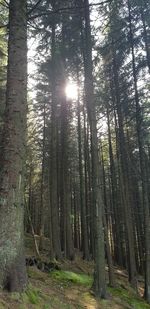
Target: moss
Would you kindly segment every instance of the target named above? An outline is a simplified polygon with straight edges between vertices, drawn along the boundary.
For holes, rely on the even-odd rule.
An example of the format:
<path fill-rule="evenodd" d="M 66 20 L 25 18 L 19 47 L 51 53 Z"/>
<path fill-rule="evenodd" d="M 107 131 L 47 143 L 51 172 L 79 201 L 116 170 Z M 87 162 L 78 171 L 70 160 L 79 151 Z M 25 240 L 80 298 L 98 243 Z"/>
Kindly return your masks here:
<path fill-rule="evenodd" d="M 150 305 L 145 302 L 144 300 L 139 297 L 135 295 L 133 294 L 135 293 L 131 293 L 131 291 L 126 290 L 122 288 L 116 288 L 118 289 L 110 288 L 109 289 L 112 295 L 119 298 L 124 302 L 125 302 L 129 305 L 131 305 L 133 309 L 150 309 Z"/>
<path fill-rule="evenodd" d="M 87 287 L 91 286 L 93 281 L 92 277 L 89 276 L 84 274 L 78 274 L 73 272 L 67 271 L 54 271 L 49 275 L 51 276 L 55 279 L 59 280 L 60 281 L 67 282 L 71 282 L 75 284 L 83 285 Z"/>

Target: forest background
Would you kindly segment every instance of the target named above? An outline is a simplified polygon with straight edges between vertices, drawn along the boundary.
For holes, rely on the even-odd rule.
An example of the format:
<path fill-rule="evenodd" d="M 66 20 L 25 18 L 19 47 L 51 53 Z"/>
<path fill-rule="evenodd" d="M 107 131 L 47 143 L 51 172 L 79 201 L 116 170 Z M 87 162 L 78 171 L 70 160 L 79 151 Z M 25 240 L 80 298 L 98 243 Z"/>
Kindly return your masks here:
<path fill-rule="evenodd" d="M 113 265 L 119 265 L 127 270 L 130 284 L 137 290 L 138 273 L 145 276 L 145 299 L 150 302 L 150 165 L 149 107 L 150 69 L 150 4 L 148 0 L 90 1 L 86 0 L 58 1 L 49 0 L 35 1 L 16 0 L 8 2 L 0 0 L 0 95 L 1 105 L 0 112 L 1 175 L 0 198 L 2 210 L 0 223 L 1 249 L 0 259 L 6 258 L 6 264 L 1 267 L 0 285 L 15 290 L 22 289 L 26 281 L 22 243 L 22 232 L 23 213 L 21 205 L 25 205 L 25 232 L 40 235 L 39 252 L 43 247 L 43 241 L 45 237 L 49 238 L 49 258 L 59 260 L 63 258 L 73 260 L 77 251 L 81 251 L 85 260 L 95 259 L 94 285 L 95 294 L 102 298 L 106 296 L 105 257 L 109 267 L 109 279 L 111 286 L 115 285 L 114 270 Z M 29 54 L 30 60 L 28 86 L 28 110 L 26 110 L 26 33 L 28 27 Z M 27 130 L 27 142 L 24 141 Z M 7 239 L 6 246 L 2 243 Z M 25 160 L 25 168 L 22 167 Z"/>

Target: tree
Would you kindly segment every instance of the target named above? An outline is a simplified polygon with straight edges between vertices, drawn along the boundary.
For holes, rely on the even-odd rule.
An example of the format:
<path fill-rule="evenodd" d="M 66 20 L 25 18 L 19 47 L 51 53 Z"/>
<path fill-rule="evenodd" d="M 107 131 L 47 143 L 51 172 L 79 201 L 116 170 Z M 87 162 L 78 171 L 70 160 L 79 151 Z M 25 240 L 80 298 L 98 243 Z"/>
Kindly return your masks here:
<path fill-rule="evenodd" d="M 6 95 L 6 111 L 4 124 L 1 159 L 0 197 L 0 206 L 1 210 L 0 223 L 0 288 L 6 288 L 11 291 L 21 291 L 25 288 L 27 281 L 24 253 L 23 234 L 24 207 L 23 194 L 25 149 L 26 139 L 26 114 L 27 106 L 26 102 L 27 82 L 27 50 L 26 41 L 27 37 L 26 30 L 26 0 L 11 0 L 9 8 L 9 31 L 8 54 L 7 92 Z"/>
<path fill-rule="evenodd" d="M 104 243 L 103 220 L 103 203 L 102 194 L 100 186 L 100 171 L 99 166 L 98 143 L 96 122 L 96 114 L 94 98 L 93 72 L 92 53 L 91 28 L 90 23 L 89 0 L 84 0 L 84 16 L 85 20 L 84 39 L 84 63 L 85 85 L 85 97 L 89 122 L 90 126 L 91 140 L 91 145 L 92 167 L 92 188 L 93 194 L 92 198 L 94 215 L 94 240 L 95 238 L 94 251 L 95 268 L 94 277 L 94 283 L 93 287 L 96 295 L 101 298 L 106 298 L 105 268 L 105 258 Z"/>
<path fill-rule="evenodd" d="M 8 19 L 8 11 L 3 5 L 3 0 L 0 4 L 0 26 L 2 26 L 2 28 L 0 28 L 0 100 L 1 104 L 0 113 L 0 132 L 1 130 L 0 137 L 0 141 L 2 136 L 1 135 L 2 131 L 3 119 L 5 106 L 5 102 L 6 84 L 6 73 L 7 55 L 7 31 L 6 27 L 4 27 L 5 24 Z"/>
<path fill-rule="evenodd" d="M 132 67 L 133 77 L 134 93 L 136 109 L 136 124 L 137 136 L 139 152 L 140 169 L 141 173 L 142 191 L 142 199 L 144 211 L 145 225 L 145 296 L 148 302 L 150 303 L 150 233 L 149 229 L 150 219 L 149 203 L 148 194 L 148 189 L 146 177 L 146 167 L 145 152 L 143 143 L 143 139 L 142 126 L 143 122 L 140 104 L 138 88 L 137 83 L 138 81 L 136 71 L 135 54 L 134 45 L 133 40 L 134 42 L 133 29 L 132 20 L 131 5 L 130 0 L 128 0 L 129 25 L 130 43 L 132 55 Z"/>

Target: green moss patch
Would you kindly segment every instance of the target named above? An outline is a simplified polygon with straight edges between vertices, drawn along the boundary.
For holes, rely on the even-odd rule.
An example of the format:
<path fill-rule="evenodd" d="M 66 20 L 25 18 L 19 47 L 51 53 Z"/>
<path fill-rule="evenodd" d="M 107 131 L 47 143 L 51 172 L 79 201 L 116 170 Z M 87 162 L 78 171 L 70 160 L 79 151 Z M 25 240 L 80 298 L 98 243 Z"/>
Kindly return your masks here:
<path fill-rule="evenodd" d="M 115 297 L 118 298 L 123 302 L 121 303 L 126 303 L 132 307 L 134 309 L 150 309 L 150 305 L 145 302 L 144 300 L 135 295 L 129 291 L 125 289 L 121 288 L 115 288 L 117 289 L 111 288 L 109 288 L 110 293 Z"/>
<path fill-rule="evenodd" d="M 78 274 L 73 272 L 67 271 L 53 271 L 50 275 L 51 277 L 60 281 L 66 282 L 70 282 L 76 284 L 83 285 L 87 287 L 89 287 L 91 286 L 93 281 L 92 277 L 89 276 L 84 274 Z"/>

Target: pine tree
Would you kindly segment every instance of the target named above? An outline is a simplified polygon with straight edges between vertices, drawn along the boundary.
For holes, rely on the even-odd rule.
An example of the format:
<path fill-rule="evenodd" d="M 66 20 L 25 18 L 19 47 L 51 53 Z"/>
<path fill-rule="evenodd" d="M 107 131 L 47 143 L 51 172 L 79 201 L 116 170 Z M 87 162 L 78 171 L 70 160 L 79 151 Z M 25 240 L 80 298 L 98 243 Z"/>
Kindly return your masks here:
<path fill-rule="evenodd" d="M 7 91 L 6 98 L 6 114 L 4 122 L 4 126 L 2 146 L 1 161 L 0 199 L 1 208 L 0 225 L 0 240 L 1 244 L 0 259 L 0 284 L 1 288 L 6 288 L 11 291 L 21 291 L 25 288 L 27 281 L 25 265 L 23 237 L 24 203 L 23 199 L 24 181 L 25 140 L 26 124 L 26 113 L 27 107 L 26 103 L 27 81 L 27 52 L 26 41 L 27 37 L 26 30 L 26 0 L 16 0 L 14 1 L 10 1 L 9 16 L 9 32 L 8 55 Z"/>
<path fill-rule="evenodd" d="M 88 0 L 84 0 L 84 16 L 85 20 L 84 39 L 84 63 L 85 85 L 85 96 L 88 116 L 89 120 L 91 137 L 91 145 L 92 167 L 92 186 L 93 194 L 92 198 L 94 215 L 93 221 L 94 219 L 94 254 L 95 266 L 94 279 L 94 283 L 93 287 L 96 295 L 101 298 L 106 298 L 105 268 L 105 260 L 104 243 L 103 220 L 103 203 L 102 194 L 100 186 L 100 171 L 99 167 L 98 144 L 97 134 L 96 119 L 96 115 L 94 97 L 93 75 L 92 52 L 91 32 L 90 19 L 89 4 Z"/>

